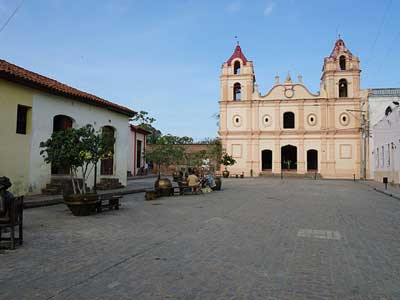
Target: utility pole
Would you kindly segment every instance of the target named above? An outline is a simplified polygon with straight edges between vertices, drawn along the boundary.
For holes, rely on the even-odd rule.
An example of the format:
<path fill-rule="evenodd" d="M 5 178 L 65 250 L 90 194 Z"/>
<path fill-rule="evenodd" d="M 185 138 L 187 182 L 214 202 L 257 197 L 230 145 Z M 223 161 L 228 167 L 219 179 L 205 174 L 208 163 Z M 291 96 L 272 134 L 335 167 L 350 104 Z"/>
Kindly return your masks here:
<path fill-rule="evenodd" d="M 345 111 L 354 112 L 360 112 L 361 114 L 361 136 L 363 140 L 363 156 L 362 161 L 363 159 L 362 166 L 362 176 L 365 181 L 367 178 L 367 139 L 369 142 L 369 122 L 366 118 L 366 111 L 362 110 L 356 110 L 348 109 Z"/>
<path fill-rule="evenodd" d="M 363 176 L 364 180 L 366 180 L 367 174 L 367 138 L 369 137 L 369 133 L 368 126 L 364 113 L 361 113 L 362 117 L 362 135 L 364 144 L 363 149 Z"/>

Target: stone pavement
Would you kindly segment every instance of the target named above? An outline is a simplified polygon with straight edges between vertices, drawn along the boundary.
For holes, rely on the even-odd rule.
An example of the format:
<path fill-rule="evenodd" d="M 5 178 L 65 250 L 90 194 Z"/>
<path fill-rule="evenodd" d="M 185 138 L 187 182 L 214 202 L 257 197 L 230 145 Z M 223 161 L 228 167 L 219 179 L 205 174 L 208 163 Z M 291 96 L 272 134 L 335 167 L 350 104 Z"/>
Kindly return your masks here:
<path fill-rule="evenodd" d="M 223 181 L 224 191 L 204 195 L 172 197 L 150 202 L 143 201 L 143 193 L 124 196 L 121 209 L 87 217 L 72 217 L 63 204 L 25 211 L 25 244 L 20 249 L 0 253 L 0 299 L 8 300 L 19 299 L 97 299 L 249 299 L 282 300 L 286 299 L 387 300 L 400 299 L 400 203 L 395 199 L 374 191 L 368 186 L 348 181 L 319 181 L 299 179 L 251 178 L 245 179 L 228 179 Z"/>

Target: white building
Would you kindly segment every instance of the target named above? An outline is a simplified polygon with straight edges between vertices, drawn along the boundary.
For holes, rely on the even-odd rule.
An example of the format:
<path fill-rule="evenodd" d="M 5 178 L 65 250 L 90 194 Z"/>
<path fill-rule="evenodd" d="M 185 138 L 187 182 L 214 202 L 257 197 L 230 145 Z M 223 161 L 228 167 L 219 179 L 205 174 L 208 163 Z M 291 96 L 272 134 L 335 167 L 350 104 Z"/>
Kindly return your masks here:
<path fill-rule="evenodd" d="M 383 177 L 387 177 L 389 182 L 396 184 L 400 184 L 400 109 L 398 105 L 393 105 L 389 108 L 385 109 L 385 115 L 373 128 L 374 141 L 373 146 L 373 161 L 371 162 L 374 166 L 374 180 L 382 182 Z"/>
<path fill-rule="evenodd" d="M 111 188 L 127 184 L 127 165 L 128 147 L 130 140 L 129 118 L 135 115 L 134 111 L 103 99 L 68 86 L 57 81 L 27 70 L 4 61 L 0 61 L 0 98 L 5 108 L 0 115 L 4 123 L 0 132 L 5 141 L 10 141 L 0 146 L 0 176 L 10 176 L 19 194 L 36 194 L 41 192 L 59 194 L 62 189 L 62 184 L 70 182 L 68 172 L 70 171 L 52 167 L 44 162 L 44 158 L 40 154 L 40 143 L 47 140 L 53 132 L 73 127 L 77 128 L 90 124 L 99 132 L 107 132 L 115 137 L 114 153 L 113 157 L 99 162 L 97 175 L 99 189 Z M 94 182 L 94 176 L 93 171 L 87 182 L 90 188 Z"/>
<path fill-rule="evenodd" d="M 365 101 L 362 107 L 362 111 L 367 112 L 366 117 L 366 132 L 369 132 L 365 136 L 367 139 L 366 145 L 368 154 L 367 163 L 367 178 L 374 179 L 375 167 L 375 161 L 374 154 L 375 150 L 374 145 L 374 141 L 375 135 L 374 128 L 385 116 L 385 112 L 388 106 L 394 107 L 393 102 L 400 101 L 400 88 L 372 88 L 374 89 L 363 90 L 364 97 Z"/>

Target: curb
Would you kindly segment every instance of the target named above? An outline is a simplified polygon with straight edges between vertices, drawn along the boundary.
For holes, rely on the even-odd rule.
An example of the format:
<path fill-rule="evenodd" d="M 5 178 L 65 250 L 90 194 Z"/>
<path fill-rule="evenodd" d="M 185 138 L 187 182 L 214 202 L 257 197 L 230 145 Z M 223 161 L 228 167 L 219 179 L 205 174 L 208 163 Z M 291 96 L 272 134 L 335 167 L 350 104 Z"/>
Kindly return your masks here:
<path fill-rule="evenodd" d="M 368 181 L 361 181 L 361 183 L 363 183 L 367 186 L 375 191 L 383 194 L 390 197 L 394 198 L 398 200 L 400 200 L 400 196 L 397 196 L 385 190 L 378 188 L 377 188 L 374 186 L 368 183 Z"/>
<path fill-rule="evenodd" d="M 56 198 L 49 200 L 28 201 L 24 202 L 24 209 L 36 208 L 41 207 L 51 206 L 65 203 L 62 197 L 56 197 Z M 141 188 L 139 189 L 135 189 L 124 191 L 111 193 L 111 194 L 116 195 L 122 195 L 120 196 L 126 195 L 140 193 L 144 193 L 146 190 L 146 188 Z M 108 193 L 104 193 L 102 194 L 106 194 Z"/>
<path fill-rule="evenodd" d="M 377 188 L 374 187 L 373 189 L 378 192 L 386 195 L 396 199 L 399 200 L 400 200 L 400 197 L 398 196 L 396 196 L 391 193 L 387 192 L 383 190 L 381 190 Z"/>

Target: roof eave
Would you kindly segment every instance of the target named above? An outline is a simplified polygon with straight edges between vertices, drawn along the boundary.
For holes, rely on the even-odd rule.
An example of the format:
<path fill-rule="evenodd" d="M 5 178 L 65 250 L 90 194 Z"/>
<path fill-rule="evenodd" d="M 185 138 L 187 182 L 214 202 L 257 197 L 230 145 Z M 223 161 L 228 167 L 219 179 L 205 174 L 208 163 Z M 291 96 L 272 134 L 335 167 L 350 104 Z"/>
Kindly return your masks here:
<path fill-rule="evenodd" d="M 55 95 L 69 98 L 91 105 L 103 108 L 131 117 L 135 116 L 138 113 L 132 110 L 115 107 L 105 104 L 101 104 L 100 102 L 96 102 L 91 99 L 75 95 L 61 91 L 52 88 L 20 77 L 21 76 L 16 76 L 12 74 L 4 72 L 0 72 L 0 78 L 19 84 L 35 89 Z"/>

